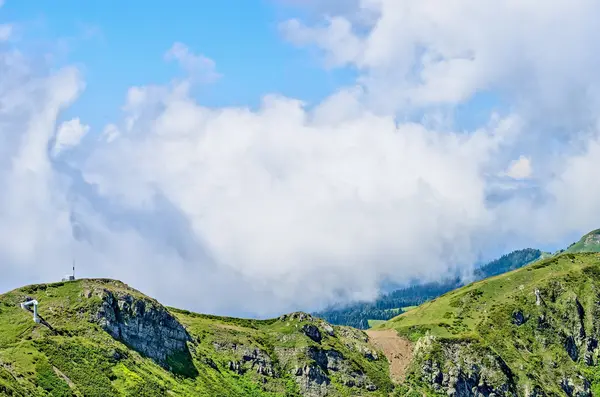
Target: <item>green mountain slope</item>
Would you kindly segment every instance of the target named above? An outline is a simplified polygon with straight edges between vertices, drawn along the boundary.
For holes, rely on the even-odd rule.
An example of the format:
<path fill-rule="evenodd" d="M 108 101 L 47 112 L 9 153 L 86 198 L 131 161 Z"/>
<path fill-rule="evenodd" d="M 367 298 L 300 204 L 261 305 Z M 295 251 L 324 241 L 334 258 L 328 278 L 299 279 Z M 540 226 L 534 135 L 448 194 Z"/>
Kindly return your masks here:
<path fill-rule="evenodd" d="M 586 252 L 600 252 L 600 228 L 589 233 L 582 237 L 579 241 L 572 244 L 568 247 L 566 251 L 571 253 Z"/>
<path fill-rule="evenodd" d="M 419 284 L 397 290 L 382 296 L 373 302 L 359 302 L 343 308 L 331 308 L 313 314 L 333 324 L 352 326 L 361 329 L 367 329 L 371 325 L 370 320 L 388 320 L 403 312 L 403 307 L 414 306 L 453 290 L 465 284 L 460 278 L 452 278 L 445 281 Z M 479 280 L 519 268 L 540 258 L 547 254 L 535 249 L 528 248 L 514 251 L 488 263 L 475 270 L 474 279 Z"/>
<path fill-rule="evenodd" d="M 413 355 L 402 390 L 397 390 L 397 395 L 411 395 L 415 393 L 432 395 L 537 396 L 585 396 L 600 395 L 600 370 L 598 341 L 600 337 L 600 253 L 565 253 L 555 257 L 544 259 L 514 271 L 474 283 L 443 295 L 395 318 L 375 328 L 380 329 L 393 329 L 414 343 Z"/>
<path fill-rule="evenodd" d="M 202 315 L 164 307 L 154 300 L 120 282 L 108 280 L 79 280 L 71 282 L 28 286 L 0 296 L 0 396 L 9 396 L 326 396 L 387 396 L 393 387 L 388 375 L 388 365 L 384 356 L 369 344 L 366 333 L 347 327 L 334 327 L 305 313 L 296 313 L 265 321 L 243 320 Z M 31 313 L 21 308 L 19 303 L 33 298 L 38 300 L 42 324 L 36 324 Z"/>

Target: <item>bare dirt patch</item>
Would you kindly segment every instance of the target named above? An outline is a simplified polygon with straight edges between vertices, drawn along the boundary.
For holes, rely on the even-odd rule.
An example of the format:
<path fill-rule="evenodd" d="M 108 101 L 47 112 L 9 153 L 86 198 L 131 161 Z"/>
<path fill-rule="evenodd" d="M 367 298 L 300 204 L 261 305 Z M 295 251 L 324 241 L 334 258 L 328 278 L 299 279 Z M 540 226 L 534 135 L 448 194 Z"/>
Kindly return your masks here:
<path fill-rule="evenodd" d="M 389 330 L 367 330 L 366 332 L 370 339 L 370 341 L 374 346 L 383 351 L 390 364 L 390 377 L 396 382 L 401 382 L 404 380 L 407 368 L 413 356 L 413 344 L 408 340 L 399 336 L 395 330 L 387 329 Z"/>

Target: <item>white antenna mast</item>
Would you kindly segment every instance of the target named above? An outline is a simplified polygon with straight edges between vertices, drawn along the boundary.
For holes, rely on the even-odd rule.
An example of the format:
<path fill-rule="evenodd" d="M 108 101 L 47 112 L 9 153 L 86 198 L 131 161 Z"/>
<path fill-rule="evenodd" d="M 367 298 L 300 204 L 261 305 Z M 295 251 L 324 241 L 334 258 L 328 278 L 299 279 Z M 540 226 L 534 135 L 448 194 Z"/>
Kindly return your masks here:
<path fill-rule="evenodd" d="M 71 281 L 75 280 L 75 259 L 73 259 L 72 266 L 72 273 L 71 275 L 67 275 L 62 279 L 63 283 L 65 281 Z"/>

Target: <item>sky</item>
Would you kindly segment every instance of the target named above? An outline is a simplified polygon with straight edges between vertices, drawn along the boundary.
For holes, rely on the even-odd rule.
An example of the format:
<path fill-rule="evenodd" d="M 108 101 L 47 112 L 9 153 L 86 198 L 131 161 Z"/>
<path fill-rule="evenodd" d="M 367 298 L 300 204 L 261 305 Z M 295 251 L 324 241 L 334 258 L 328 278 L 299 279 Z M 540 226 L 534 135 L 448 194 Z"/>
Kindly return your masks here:
<path fill-rule="evenodd" d="M 169 305 L 207 313 L 267 317 L 294 310 L 318 310 L 330 304 L 375 298 L 383 285 L 435 280 L 458 273 L 468 275 L 475 265 L 518 248 L 560 249 L 600 225 L 600 138 L 599 129 L 600 83 L 598 50 L 600 5 L 596 0 L 558 0 L 542 3 L 532 0 L 270 0 L 81 2 L 72 0 L 0 0 L 0 237 L 0 290 L 60 279 L 76 260 L 78 277 L 117 278 Z"/>

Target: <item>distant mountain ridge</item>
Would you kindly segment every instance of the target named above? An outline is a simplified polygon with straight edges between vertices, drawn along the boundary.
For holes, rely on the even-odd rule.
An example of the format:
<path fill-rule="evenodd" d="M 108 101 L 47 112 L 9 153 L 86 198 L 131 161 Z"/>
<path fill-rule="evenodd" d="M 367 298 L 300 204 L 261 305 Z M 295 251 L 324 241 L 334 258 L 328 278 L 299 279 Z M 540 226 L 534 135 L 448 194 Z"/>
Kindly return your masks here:
<path fill-rule="evenodd" d="M 370 327 L 369 320 L 378 320 L 383 321 L 388 320 L 402 313 L 404 308 L 416 306 L 462 286 L 468 282 L 457 277 L 444 281 L 419 284 L 397 290 L 382 296 L 373 302 L 366 302 L 356 303 L 343 308 L 330 308 L 313 314 L 333 324 L 350 326 L 361 329 L 366 329 Z M 475 270 L 474 275 L 476 281 L 517 269 L 541 258 L 544 253 L 537 249 L 528 248 L 514 251 L 488 263 Z"/>
<path fill-rule="evenodd" d="M 538 249 L 526 248 L 528 249 L 517 250 L 505 255 L 482 266 L 474 271 L 475 278 L 479 280 L 485 278 L 505 273 L 509 271 L 515 270 L 525 265 L 541 258 L 544 253 Z"/>

